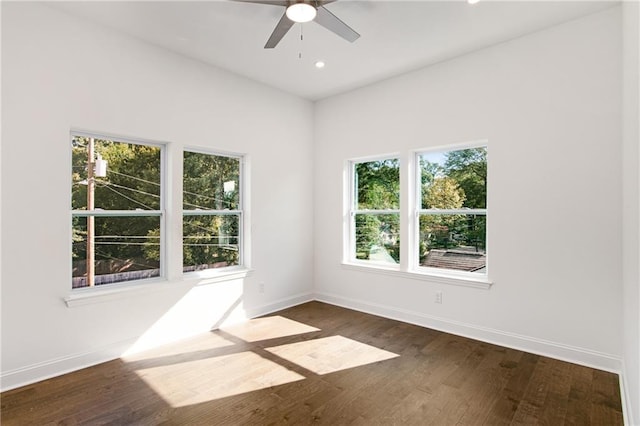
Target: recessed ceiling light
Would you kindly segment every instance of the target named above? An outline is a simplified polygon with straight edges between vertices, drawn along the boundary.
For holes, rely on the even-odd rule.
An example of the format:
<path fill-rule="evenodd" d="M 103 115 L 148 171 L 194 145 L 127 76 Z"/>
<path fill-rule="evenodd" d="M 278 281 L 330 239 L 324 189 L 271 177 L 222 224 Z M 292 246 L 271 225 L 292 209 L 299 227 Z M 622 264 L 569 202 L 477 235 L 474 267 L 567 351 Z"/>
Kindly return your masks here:
<path fill-rule="evenodd" d="M 472 5 L 476 4 L 481 0 L 467 0 L 468 4 Z"/>
<path fill-rule="evenodd" d="M 315 65 L 316 68 L 320 69 L 324 68 L 326 64 L 325 63 L 324 61 L 318 60 L 320 61 L 316 61 L 314 65 Z"/>

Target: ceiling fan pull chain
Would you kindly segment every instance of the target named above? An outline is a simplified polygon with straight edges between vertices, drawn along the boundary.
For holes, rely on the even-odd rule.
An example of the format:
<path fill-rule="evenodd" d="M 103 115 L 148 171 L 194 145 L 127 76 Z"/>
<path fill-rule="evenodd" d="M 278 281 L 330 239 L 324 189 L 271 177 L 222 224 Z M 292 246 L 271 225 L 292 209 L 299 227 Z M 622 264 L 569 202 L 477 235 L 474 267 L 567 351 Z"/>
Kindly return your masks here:
<path fill-rule="evenodd" d="M 302 52 L 303 34 L 303 26 L 304 25 L 300 24 L 300 44 L 299 59 L 302 59 Z"/>

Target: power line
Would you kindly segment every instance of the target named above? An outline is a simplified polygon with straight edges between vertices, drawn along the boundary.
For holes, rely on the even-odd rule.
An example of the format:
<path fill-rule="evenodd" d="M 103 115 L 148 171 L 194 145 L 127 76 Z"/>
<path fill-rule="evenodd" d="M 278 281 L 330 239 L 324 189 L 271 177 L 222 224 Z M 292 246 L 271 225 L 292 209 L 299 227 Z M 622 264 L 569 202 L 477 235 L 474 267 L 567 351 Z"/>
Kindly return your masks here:
<path fill-rule="evenodd" d="M 141 193 L 145 195 L 148 195 L 153 197 L 160 198 L 160 196 L 156 194 L 152 194 L 147 192 L 132 188 L 122 185 L 107 181 L 102 182 L 105 185 L 109 185 L 128 190 Z M 122 176 L 142 182 L 161 187 L 161 183 L 154 182 L 140 178 L 127 174 L 115 171 L 116 170 L 110 170 L 109 173 L 111 173 Z M 186 194 L 215 201 L 224 203 L 228 201 L 218 198 L 183 190 L 183 194 Z M 205 208 L 191 203 L 184 203 L 192 206 L 200 208 Z M 73 182 L 74 185 L 82 184 L 79 182 Z"/>
<path fill-rule="evenodd" d="M 153 197 L 158 198 L 160 198 L 160 195 L 156 194 L 149 193 L 144 191 L 132 188 L 106 181 L 102 182 L 100 182 L 104 185 L 114 186 L 115 187 L 124 189 L 139 193 Z"/>
<path fill-rule="evenodd" d="M 208 196 L 196 193 L 191 192 L 189 191 L 183 190 L 183 195 L 185 194 L 192 195 L 197 197 L 204 198 L 218 202 L 226 203 L 226 200 Z"/>
<path fill-rule="evenodd" d="M 142 239 L 147 239 L 151 238 L 158 239 L 161 237 L 159 236 L 154 235 L 140 236 L 120 235 L 102 235 L 100 236 L 95 236 L 95 238 L 121 238 Z"/>
<path fill-rule="evenodd" d="M 157 246 L 161 245 L 159 243 L 147 242 L 143 243 L 127 242 L 96 242 L 93 244 L 100 245 L 116 245 L 137 246 Z"/>
<path fill-rule="evenodd" d="M 105 254 L 102 252 L 99 251 L 101 250 L 96 249 L 96 252 L 100 254 L 100 256 L 105 258 L 108 259 L 119 261 L 123 261 L 126 259 L 121 259 Z M 132 266 L 133 265 L 141 266 L 147 269 L 156 269 L 154 268 L 150 268 L 149 265 L 146 265 L 134 262 L 131 262 Z"/>
<path fill-rule="evenodd" d="M 151 207 L 144 204 L 124 194 L 123 194 L 107 185 L 102 185 L 99 187 L 103 187 L 110 190 L 115 193 L 135 203 L 144 207 L 149 210 L 153 210 Z"/>
<path fill-rule="evenodd" d="M 150 181 L 130 175 L 112 170 L 109 172 L 114 174 L 127 177 L 132 179 L 151 184 L 158 186 L 162 186 L 159 183 Z M 184 190 L 183 189 L 183 194 L 186 194 L 208 199 L 219 202 L 225 202 L 225 200 L 214 197 L 212 197 L 205 195 Z"/>
<path fill-rule="evenodd" d="M 109 173 L 113 173 L 114 174 L 123 176 L 136 180 L 154 185 L 158 186 L 162 186 L 161 185 L 160 183 L 150 181 L 140 178 L 130 175 L 118 172 L 114 170 L 110 170 Z"/>

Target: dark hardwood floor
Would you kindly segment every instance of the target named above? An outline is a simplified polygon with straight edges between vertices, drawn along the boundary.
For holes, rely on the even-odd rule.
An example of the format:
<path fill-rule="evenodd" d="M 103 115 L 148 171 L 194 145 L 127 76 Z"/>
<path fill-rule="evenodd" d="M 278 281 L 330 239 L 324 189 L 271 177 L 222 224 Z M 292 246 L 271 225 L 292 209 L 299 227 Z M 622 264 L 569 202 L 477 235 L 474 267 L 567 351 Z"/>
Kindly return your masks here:
<path fill-rule="evenodd" d="M 229 327 L 142 354 L 113 361 L 1 394 L 1 425 L 245 425 L 291 424 L 360 425 L 511 425 L 530 424 L 553 425 L 623 425 L 618 377 L 613 374 L 312 301 L 241 325 Z"/>

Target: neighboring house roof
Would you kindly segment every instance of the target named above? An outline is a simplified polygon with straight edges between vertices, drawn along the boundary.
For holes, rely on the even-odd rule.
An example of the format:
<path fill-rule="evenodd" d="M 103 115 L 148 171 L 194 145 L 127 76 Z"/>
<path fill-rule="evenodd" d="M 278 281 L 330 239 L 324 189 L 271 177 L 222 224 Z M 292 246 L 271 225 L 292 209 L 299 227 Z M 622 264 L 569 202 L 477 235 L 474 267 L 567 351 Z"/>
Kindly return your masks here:
<path fill-rule="evenodd" d="M 486 267 L 486 255 L 482 252 L 470 251 L 462 249 L 453 249 L 449 250 L 443 249 L 431 249 L 427 255 L 422 266 L 429 267 L 458 270 L 473 272 L 479 271 Z"/>

